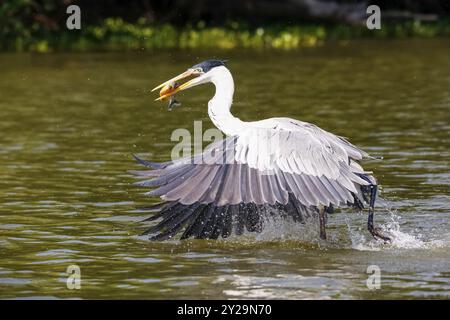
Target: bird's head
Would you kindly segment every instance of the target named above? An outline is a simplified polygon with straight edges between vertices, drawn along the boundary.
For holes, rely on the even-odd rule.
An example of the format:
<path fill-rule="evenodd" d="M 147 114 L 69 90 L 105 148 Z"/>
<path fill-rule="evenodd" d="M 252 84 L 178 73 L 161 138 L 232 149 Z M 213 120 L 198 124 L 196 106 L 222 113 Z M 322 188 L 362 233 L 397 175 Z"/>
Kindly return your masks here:
<path fill-rule="evenodd" d="M 198 85 L 210 82 L 215 69 L 215 68 L 219 67 L 224 66 L 226 61 L 222 60 L 207 60 L 193 66 L 189 68 L 184 72 L 168 80 L 154 88 L 152 92 L 158 89 L 161 89 L 160 93 L 160 97 L 155 100 L 162 100 L 175 94 L 179 92 Z M 191 79 L 181 84 L 178 83 L 187 79 Z"/>

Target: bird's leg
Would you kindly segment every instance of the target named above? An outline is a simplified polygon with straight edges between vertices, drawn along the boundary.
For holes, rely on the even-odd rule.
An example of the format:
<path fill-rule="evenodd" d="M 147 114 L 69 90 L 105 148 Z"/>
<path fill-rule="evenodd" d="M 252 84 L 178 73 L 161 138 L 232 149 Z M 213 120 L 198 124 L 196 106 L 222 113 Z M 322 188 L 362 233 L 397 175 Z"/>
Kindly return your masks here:
<path fill-rule="evenodd" d="M 323 206 L 319 206 L 318 211 L 319 209 L 319 214 L 320 232 L 320 238 L 324 240 L 326 240 L 326 216 L 325 207 Z"/>
<path fill-rule="evenodd" d="M 375 229 L 373 220 L 374 214 L 374 207 L 375 201 L 377 194 L 377 185 L 370 185 L 370 201 L 369 206 L 368 225 L 368 229 L 369 231 L 375 239 L 381 239 L 385 241 L 386 242 L 391 242 L 390 238 L 382 234 L 380 228 L 376 228 Z"/>

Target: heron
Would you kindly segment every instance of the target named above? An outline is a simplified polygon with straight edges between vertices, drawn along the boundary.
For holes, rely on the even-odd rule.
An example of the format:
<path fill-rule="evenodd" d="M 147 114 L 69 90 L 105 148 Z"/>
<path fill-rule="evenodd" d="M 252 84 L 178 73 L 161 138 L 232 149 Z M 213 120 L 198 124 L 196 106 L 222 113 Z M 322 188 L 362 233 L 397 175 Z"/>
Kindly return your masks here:
<path fill-rule="evenodd" d="M 179 92 L 202 84 L 211 83 L 215 86 L 215 94 L 208 103 L 208 114 L 212 122 L 225 136 L 223 140 L 211 142 L 201 153 L 165 162 L 155 162 L 144 160 L 134 155 L 137 161 L 148 169 L 133 172 L 143 179 L 136 184 L 152 189 L 145 194 L 154 197 L 160 197 L 162 201 L 148 208 L 153 214 L 143 221 L 157 221 L 142 233 L 152 240 L 167 240 L 181 234 L 180 238 L 213 239 L 224 238 L 249 232 L 261 232 L 268 220 L 267 215 L 276 215 L 297 223 L 303 223 L 312 216 L 318 221 L 318 234 L 321 239 L 327 240 L 326 225 L 329 216 L 336 208 L 351 207 L 362 210 L 368 207 L 367 229 L 375 239 L 387 242 L 392 240 L 374 225 L 374 210 L 378 184 L 372 172 L 365 171 L 360 164 L 361 160 L 370 157 L 367 153 L 349 142 L 346 138 L 328 132 L 313 124 L 283 117 L 247 122 L 235 117 L 231 112 L 234 90 L 233 77 L 224 60 L 206 60 L 189 68 L 184 72 L 155 87 L 152 91 L 162 88 L 158 100 L 163 100 Z"/>

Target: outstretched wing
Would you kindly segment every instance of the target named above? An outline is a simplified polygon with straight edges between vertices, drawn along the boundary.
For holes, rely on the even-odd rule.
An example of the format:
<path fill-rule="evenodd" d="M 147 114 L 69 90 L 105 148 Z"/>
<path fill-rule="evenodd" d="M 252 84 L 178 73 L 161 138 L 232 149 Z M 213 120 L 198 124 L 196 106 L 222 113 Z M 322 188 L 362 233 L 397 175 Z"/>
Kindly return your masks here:
<path fill-rule="evenodd" d="M 154 169 L 137 173 L 147 179 L 136 183 L 141 186 L 157 188 L 146 193 L 150 196 L 160 196 L 165 203 L 156 207 L 158 212 L 151 220 L 162 219 L 157 225 L 147 230 L 146 234 L 156 233 L 155 239 L 166 239 L 184 229 L 183 237 L 210 238 L 225 237 L 232 233 L 233 228 L 239 235 L 245 228 L 250 231 L 257 231 L 261 229 L 263 220 L 262 215 L 268 212 L 275 212 L 292 216 L 296 220 L 301 220 L 317 211 L 318 206 L 329 207 L 347 205 L 357 202 L 358 206 L 362 206 L 361 187 L 374 182 L 372 177 L 364 172 L 361 166 L 354 160 L 360 160 L 365 154 L 342 138 L 335 136 L 312 125 L 294 121 L 287 123 L 283 121 L 274 126 L 248 129 L 239 134 L 214 143 L 208 146 L 203 153 L 188 158 L 157 164 L 138 159 L 143 165 Z"/>

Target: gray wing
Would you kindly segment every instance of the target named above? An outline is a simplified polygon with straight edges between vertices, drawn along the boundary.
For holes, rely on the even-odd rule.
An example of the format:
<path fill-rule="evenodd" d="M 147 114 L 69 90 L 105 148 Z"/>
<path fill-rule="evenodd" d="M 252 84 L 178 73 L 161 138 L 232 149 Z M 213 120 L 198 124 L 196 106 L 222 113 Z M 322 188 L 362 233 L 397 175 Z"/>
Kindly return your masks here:
<path fill-rule="evenodd" d="M 260 216 L 265 212 L 278 212 L 300 220 L 316 212 L 319 206 L 329 207 L 356 204 L 361 207 L 363 199 L 362 195 L 363 187 L 373 182 L 373 177 L 365 173 L 356 161 L 365 155 L 358 149 L 339 137 L 323 132 L 314 132 L 317 126 L 293 130 L 255 128 L 242 132 L 239 136 L 229 137 L 208 146 L 203 153 L 194 156 L 160 164 L 151 163 L 138 159 L 141 163 L 154 169 L 137 173 L 146 180 L 138 182 L 140 186 L 156 188 L 146 193 L 150 196 L 159 196 L 165 202 L 156 208 L 160 212 L 150 219 L 162 218 L 155 227 L 148 229 L 145 234 L 155 234 L 154 239 L 167 239 L 184 229 L 182 237 L 213 238 L 229 235 L 234 229 L 239 234 L 245 229 L 252 231 L 260 230 L 263 219 Z"/>

